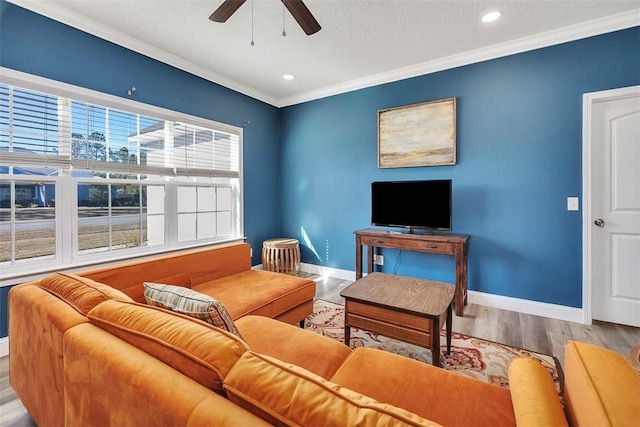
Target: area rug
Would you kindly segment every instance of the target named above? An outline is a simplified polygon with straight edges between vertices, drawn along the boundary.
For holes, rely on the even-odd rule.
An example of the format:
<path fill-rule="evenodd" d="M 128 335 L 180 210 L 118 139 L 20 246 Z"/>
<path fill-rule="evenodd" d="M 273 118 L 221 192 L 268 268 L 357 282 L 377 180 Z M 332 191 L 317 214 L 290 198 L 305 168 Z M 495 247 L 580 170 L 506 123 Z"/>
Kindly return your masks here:
<path fill-rule="evenodd" d="M 483 339 L 452 332 L 451 355 L 445 355 L 446 347 L 446 336 L 443 328 L 441 332 L 441 367 L 450 371 L 492 384 L 503 387 L 508 388 L 508 368 L 511 361 L 518 357 L 528 357 L 537 360 L 548 370 L 554 381 L 558 394 L 562 397 L 562 373 L 559 362 L 555 357 Z M 431 364 L 432 358 L 430 350 L 389 338 L 363 330 L 352 327 L 350 345 L 353 348 L 364 346 L 394 353 L 426 363 Z M 323 300 L 314 300 L 314 313 L 305 320 L 305 328 L 344 343 L 344 306 Z"/>

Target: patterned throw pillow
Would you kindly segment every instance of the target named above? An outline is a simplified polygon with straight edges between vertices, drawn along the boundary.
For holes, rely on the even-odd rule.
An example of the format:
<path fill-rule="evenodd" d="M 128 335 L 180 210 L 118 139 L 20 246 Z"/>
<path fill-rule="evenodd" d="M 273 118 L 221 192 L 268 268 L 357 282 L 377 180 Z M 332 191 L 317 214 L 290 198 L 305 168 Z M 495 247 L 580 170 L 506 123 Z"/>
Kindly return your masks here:
<path fill-rule="evenodd" d="M 154 279 L 154 283 L 161 283 L 163 284 L 179 286 L 187 288 L 191 288 L 191 277 L 186 273 L 180 273 L 165 277 Z M 121 291 L 126 294 L 130 297 L 135 301 L 141 303 L 145 303 L 146 301 L 144 295 L 144 286 L 143 282 L 125 289 Z"/>
<path fill-rule="evenodd" d="M 209 296 L 184 287 L 156 283 L 144 282 L 144 296 L 148 304 L 154 306 L 163 308 L 199 319 L 234 334 L 239 337 L 242 338 L 232 319 L 224 305 L 217 300 Z"/>

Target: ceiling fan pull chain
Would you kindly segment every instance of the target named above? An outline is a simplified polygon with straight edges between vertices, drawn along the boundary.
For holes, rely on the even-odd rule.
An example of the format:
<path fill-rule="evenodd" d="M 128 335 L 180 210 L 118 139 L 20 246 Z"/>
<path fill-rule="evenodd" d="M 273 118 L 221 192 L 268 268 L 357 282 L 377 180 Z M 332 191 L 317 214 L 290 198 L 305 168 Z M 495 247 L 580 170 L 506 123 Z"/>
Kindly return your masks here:
<path fill-rule="evenodd" d="M 254 46 L 254 0 L 251 0 L 251 46 Z"/>
<path fill-rule="evenodd" d="M 283 7 L 283 27 L 282 36 L 285 37 L 286 37 L 285 20 L 285 6 L 284 2 L 282 3 Z"/>

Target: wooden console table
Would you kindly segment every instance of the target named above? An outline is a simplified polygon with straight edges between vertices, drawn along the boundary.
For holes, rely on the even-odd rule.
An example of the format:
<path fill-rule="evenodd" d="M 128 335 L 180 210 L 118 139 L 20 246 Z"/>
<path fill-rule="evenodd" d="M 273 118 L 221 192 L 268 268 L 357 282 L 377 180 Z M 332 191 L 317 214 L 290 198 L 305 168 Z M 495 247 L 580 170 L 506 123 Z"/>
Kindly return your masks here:
<path fill-rule="evenodd" d="M 449 234 L 415 234 L 395 232 L 378 229 L 370 228 L 354 232 L 356 240 L 356 280 L 362 278 L 362 247 L 367 245 L 367 273 L 373 272 L 373 252 L 375 247 L 400 249 L 430 253 L 446 254 L 455 256 L 456 270 L 456 277 L 454 301 L 456 316 L 464 316 L 464 307 L 467 303 L 467 271 L 468 267 L 467 244 L 469 239 L 469 235 Z"/>

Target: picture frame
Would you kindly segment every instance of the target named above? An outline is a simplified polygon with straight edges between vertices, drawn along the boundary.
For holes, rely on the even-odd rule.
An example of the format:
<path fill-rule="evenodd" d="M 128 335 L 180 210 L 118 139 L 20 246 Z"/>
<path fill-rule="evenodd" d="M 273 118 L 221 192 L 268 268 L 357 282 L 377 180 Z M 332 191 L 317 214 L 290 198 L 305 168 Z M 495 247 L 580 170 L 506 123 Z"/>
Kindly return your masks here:
<path fill-rule="evenodd" d="M 404 106 L 378 110 L 378 168 L 416 167 L 447 165 L 456 165 L 456 98 L 454 97 Z"/>

